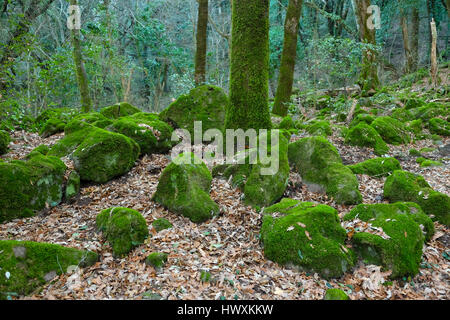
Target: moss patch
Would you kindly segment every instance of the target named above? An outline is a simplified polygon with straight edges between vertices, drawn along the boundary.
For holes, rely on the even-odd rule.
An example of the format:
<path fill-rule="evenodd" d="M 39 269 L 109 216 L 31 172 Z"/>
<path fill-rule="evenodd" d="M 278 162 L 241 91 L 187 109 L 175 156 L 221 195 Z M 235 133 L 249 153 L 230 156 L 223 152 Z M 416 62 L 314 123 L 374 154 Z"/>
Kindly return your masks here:
<path fill-rule="evenodd" d="M 80 176 L 76 171 L 72 171 L 69 176 L 66 186 L 65 194 L 65 198 L 67 202 L 71 202 L 79 193 L 80 191 Z"/>
<path fill-rule="evenodd" d="M 431 133 L 440 135 L 445 136 L 450 136 L 450 123 L 447 121 L 440 118 L 431 118 L 428 123 L 428 127 Z"/>
<path fill-rule="evenodd" d="M 170 222 L 170 221 L 164 218 L 159 218 L 154 221 L 152 225 L 153 225 L 154 229 L 158 232 L 159 232 L 163 230 L 172 228 L 173 226 Z"/>
<path fill-rule="evenodd" d="M 125 102 L 121 102 L 111 106 L 101 109 L 100 112 L 102 115 L 109 119 L 117 119 L 121 117 L 129 116 L 136 113 L 141 112 L 138 108 L 133 106 L 130 104 Z"/>
<path fill-rule="evenodd" d="M 358 174 L 365 174 L 371 176 L 378 176 L 376 177 L 386 176 L 396 170 L 402 170 L 399 161 L 394 158 L 390 157 L 388 158 L 378 158 L 370 159 L 360 163 L 353 165 L 348 166 L 352 171 L 353 173 Z"/>
<path fill-rule="evenodd" d="M 46 138 L 53 135 L 57 133 L 63 132 L 66 125 L 67 124 L 63 121 L 59 119 L 52 118 L 48 120 L 47 120 L 43 126 L 39 133 L 42 138 Z"/>
<path fill-rule="evenodd" d="M 8 133 L 5 131 L 0 130 L 0 155 L 6 154 L 8 151 L 8 147 L 11 140 L 11 139 Z"/>
<path fill-rule="evenodd" d="M 327 121 L 321 120 L 323 121 L 318 121 L 312 124 L 308 125 L 307 124 L 306 131 L 312 135 L 321 136 L 328 136 L 332 135 L 332 130 L 329 122 Z"/>
<path fill-rule="evenodd" d="M 350 300 L 350 299 L 346 293 L 342 290 L 338 289 L 328 289 L 324 297 L 324 300 Z"/>
<path fill-rule="evenodd" d="M 387 116 L 379 117 L 375 119 L 371 126 L 376 129 L 385 142 L 396 145 L 402 144 L 406 144 L 410 142 L 410 137 L 407 130 L 403 123 L 397 120 Z"/>
<path fill-rule="evenodd" d="M 376 155 L 381 155 L 385 154 L 390 151 L 388 147 L 378 132 L 374 128 L 370 126 L 365 123 L 360 123 L 350 129 L 345 137 L 345 143 L 348 144 L 363 147 L 368 147 L 373 148 Z"/>
<path fill-rule="evenodd" d="M 153 267 L 158 270 L 162 269 L 163 265 L 164 266 L 168 259 L 168 254 L 166 253 L 156 252 L 152 252 L 146 259 L 146 264 L 147 264 Z"/>

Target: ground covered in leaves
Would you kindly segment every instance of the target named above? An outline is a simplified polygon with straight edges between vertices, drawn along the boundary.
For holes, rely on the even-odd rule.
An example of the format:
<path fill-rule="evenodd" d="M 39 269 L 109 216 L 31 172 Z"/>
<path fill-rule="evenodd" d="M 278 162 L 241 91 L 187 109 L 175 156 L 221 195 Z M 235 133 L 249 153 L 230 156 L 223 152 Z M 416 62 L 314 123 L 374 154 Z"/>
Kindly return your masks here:
<path fill-rule="evenodd" d="M 377 266 L 358 265 L 353 272 L 345 274 L 342 278 L 326 281 L 318 276 L 280 266 L 264 258 L 264 252 L 259 239 L 262 215 L 241 202 L 242 192 L 233 188 L 226 180 L 213 179 L 211 196 L 220 206 L 222 215 L 202 224 L 194 224 L 188 219 L 169 212 L 150 200 L 157 186 L 160 173 L 170 161 L 166 155 L 143 156 L 129 174 L 103 185 L 86 185 L 82 187 L 80 197 L 72 204 L 62 204 L 54 208 L 45 210 L 35 217 L 16 220 L 0 225 L 0 239 L 9 239 L 48 242 L 81 249 L 89 249 L 99 253 L 100 261 L 93 266 L 83 269 L 76 269 L 55 278 L 42 289 L 23 299 L 156 299 L 322 299 L 328 288 L 339 288 L 345 290 L 351 299 L 450 299 L 450 238 L 449 229 L 435 222 L 436 233 L 432 240 L 425 245 L 420 274 L 412 279 L 389 280 L 389 272 L 384 272 Z M 95 226 L 95 218 L 100 211 L 115 206 L 122 206 L 140 211 L 146 220 L 152 235 L 144 244 L 136 248 L 124 259 L 113 259 L 111 249 Z M 450 194 L 450 169 L 448 160 L 440 167 L 421 168 L 408 153 L 410 148 L 436 147 L 431 140 L 423 140 L 413 144 L 401 146 L 390 146 L 390 155 L 399 158 L 403 169 L 423 175 L 435 190 Z M 39 144 L 53 145 L 63 134 L 44 139 L 35 134 L 15 131 L 10 153 L 1 157 L 21 159 Z M 324 195 L 312 193 L 302 183 L 299 175 L 292 173 L 285 197 L 328 204 L 338 209 L 341 217 L 353 207 L 338 205 Z M 344 145 L 337 131 L 329 139 L 337 148 L 346 164 L 351 164 L 375 157 L 372 150 Z M 373 178 L 363 175 L 358 175 L 364 203 L 382 203 L 384 178 Z M 168 253 L 168 264 L 159 272 L 144 262 L 149 253 L 156 252 Z M 173 228 L 156 233 L 150 224 L 161 216 L 173 223 Z M 202 271 L 211 273 L 211 280 L 203 283 L 200 278 Z M 439 158 L 439 149 L 426 156 Z M 450 138 L 442 140 L 444 145 L 450 143 Z M 304 136 L 294 136 L 293 141 Z M 70 168 L 71 164 L 66 158 L 66 163 Z"/>

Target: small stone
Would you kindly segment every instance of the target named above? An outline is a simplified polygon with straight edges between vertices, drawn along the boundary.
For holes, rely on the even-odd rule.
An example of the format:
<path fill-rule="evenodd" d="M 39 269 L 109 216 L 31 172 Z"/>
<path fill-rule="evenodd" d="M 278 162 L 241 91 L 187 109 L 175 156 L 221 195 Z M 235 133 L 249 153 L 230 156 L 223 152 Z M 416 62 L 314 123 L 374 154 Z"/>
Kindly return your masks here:
<path fill-rule="evenodd" d="M 16 258 L 26 258 L 26 248 L 21 246 L 17 246 L 19 247 L 14 247 L 13 250 L 14 254 Z"/>
<path fill-rule="evenodd" d="M 57 276 L 57 273 L 55 271 L 52 271 L 48 272 L 48 273 L 44 275 L 44 280 L 48 282 L 49 281 L 53 279 Z"/>

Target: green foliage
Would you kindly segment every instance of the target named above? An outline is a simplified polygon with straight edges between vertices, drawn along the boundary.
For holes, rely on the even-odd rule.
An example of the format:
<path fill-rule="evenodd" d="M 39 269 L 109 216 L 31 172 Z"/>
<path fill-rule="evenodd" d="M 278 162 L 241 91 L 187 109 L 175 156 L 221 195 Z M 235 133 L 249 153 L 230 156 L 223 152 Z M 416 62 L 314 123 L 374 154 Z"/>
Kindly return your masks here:
<path fill-rule="evenodd" d="M 326 292 L 324 299 L 325 300 L 350 300 L 350 299 L 347 294 L 343 291 L 339 289 L 328 289 Z"/>

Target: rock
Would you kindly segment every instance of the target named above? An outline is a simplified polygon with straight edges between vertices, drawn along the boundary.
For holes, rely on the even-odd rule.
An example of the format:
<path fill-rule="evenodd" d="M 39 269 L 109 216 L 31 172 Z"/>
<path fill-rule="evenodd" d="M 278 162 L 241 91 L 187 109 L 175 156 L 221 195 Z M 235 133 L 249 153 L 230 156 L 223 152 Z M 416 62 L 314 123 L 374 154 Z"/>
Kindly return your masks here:
<path fill-rule="evenodd" d="M 342 290 L 338 289 L 328 289 L 324 297 L 324 300 L 350 300 L 350 299 L 346 293 Z"/>
<path fill-rule="evenodd" d="M 450 123 L 447 121 L 440 118 L 432 118 L 428 123 L 428 127 L 431 133 L 436 134 L 443 136 L 450 136 Z"/>
<path fill-rule="evenodd" d="M 352 240 L 353 247 L 356 253 L 368 264 L 380 265 L 387 269 L 392 271 L 391 277 L 396 278 L 407 276 L 413 276 L 418 273 L 421 260 L 423 244 L 425 240 L 430 240 L 434 233 L 434 225 L 432 221 L 422 210 L 416 203 L 403 203 L 400 202 L 392 204 L 374 204 L 370 205 L 362 204 L 357 206 L 344 217 L 344 225 L 356 228 L 363 229 L 353 235 Z M 348 224 L 349 220 L 355 224 Z M 357 222 L 363 220 L 363 224 Z"/>
<path fill-rule="evenodd" d="M 289 158 L 289 162 L 300 174 L 304 183 L 310 188 L 318 187 L 319 190 L 323 190 L 330 196 L 334 197 L 335 201 L 340 204 L 357 204 L 363 200 L 358 188 L 358 181 L 356 177 L 349 168 L 343 165 L 342 160 L 334 146 L 329 141 L 322 137 L 310 137 L 302 139 L 290 144 L 288 154 Z"/>
<path fill-rule="evenodd" d="M 382 116 L 384 117 L 379 117 L 374 120 L 371 125 L 374 129 L 375 128 L 385 142 L 396 145 L 404 144 L 408 144 L 411 140 L 407 130 L 406 129 L 405 125 L 401 122 L 388 116 Z"/>
<path fill-rule="evenodd" d="M 345 137 L 345 143 L 348 144 L 363 147 L 368 147 L 373 148 L 376 155 L 381 155 L 385 154 L 389 152 L 389 148 L 384 141 L 377 131 L 372 127 L 364 123 L 359 123 L 359 124 L 351 128 L 347 133 Z"/>
<path fill-rule="evenodd" d="M 123 117 L 115 121 L 108 129 L 115 132 L 120 133 L 134 140 L 139 144 L 142 154 L 165 153 L 169 151 L 173 144 L 171 140 L 173 129 L 166 123 L 160 120 L 157 115 L 140 112 L 127 117 Z"/>
<path fill-rule="evenodd" d="M 8 151 L 8 147 L 11 140 L 11 139 L 8 133 L 5 131 L 0 130 L 0 155 L 6 154 Z"/>
<path fill-rule="evenodd" d="M 58 120 L 62 122 L 67 123 L 77 115 L 81 112 L 76 109 L 77 108 L 51 108 L 44 110 L 34 121 L 35 125 L 39 131 L 46 125 L 47 121 L 51 119 Z"/>
<path fill-rule="evenodd" d="M 63 132 L 66 125 L 66 123 L 59 119 L 52 118 L 48 120 L 47 120 L 42 128 L 39 132 L 39 133 L 42 138 L 46 138 L 53 135 L 58 133 Z"/>
<path fill-rule="evenodd" d="M 162 205 L 172 212 L 188 217 L 192 221 L 197 223 L 206 221 L 219 213 L 219 207 L 209 196 L 211 186 L 212 178 L 211 174 L 205 164 L 191 153 L 183 153 L 173 160 L 163 171 L 160 177 L 156 192 L 153 196 L 152 200 Z"/>
<path fill-rule="evenodd" d="M 158 232 L 162 231 L 163 230 L 172 228 L 173 226 L 167 219 L 163 218 L 159 218 L 154 221 L 152 225 L 153 225 L 154 229 Z"/>
<path fill-rule="evenodd" d="M 12 220 L 17 218 L 30 217 L 37 211 L 41 210 L 47 207 L 53 207 L 57 205 L 61 202 L 63 193 L 63 183 L 66 166 L 61 160 L 55 157 L 48 157 L 38 154 L 26 161 L 20 160 L 14 160 L 7 162 L 0 162 L 0 223 Z"/>
<path fill-rule="evenodd" d="M 391 115 L 391 117 L 401 122 L 405 122 L 409 121 L 414 120 L 414 116 L 413 115 L 408 109 L 404 108 L 396 108 Z"/>
<path fill-rule="evenodd" d="M 386 176 L 396 170 L 401 170 L 400 162 L 397 159 L 390 157 L 386 158 L 376 158 L 367 160 L 363 162 L 348 166 L 352 171 L 353 173 L 358 174 L 365 174 L 371 176 L 381 177 L 382 176 Z"/>
<path fill-rule="evenodd" d="M 114 256 L 117 257 L 122 257 L 129 253 L 133 248 L 143 243 L 149 234 L 146 221 L 138 211 L 121 207 L 102 210 L 96 219 L 96 224 L 98 229 L 103 232 L 105 237 L 112 247 Z"/>
<path fill-rule="evenodd" d="M 109 119 L 117 119 L 121 117 L 124 117 L 129 116 L 133 114 L 141 112 L 142 111 L 126 102 L 122 102 L 102 109 L 101 108 L 100 112 L 102 115 Z"/>
<path fill-rule="evenodd" d="M 279 129 L 287 129 L 285 130 L 295 129 L 296 127 L 294 122 L 291 116 L 285 116 L 281 121 L 278 126 Z"/>
<path fill-rule="evenodd" d="M 77 195 L 78 197 L 80 190 L 80 176 L 76 171 L 72 171 L 69 176 L 68 179 L 66 186 L 65 194 L 65 198 L 68 203 L 72 202 Z"/>
<path fill-rule="evenodd" d="M 439 148 L 439 153 L 444 157 L 450 157 L 450 144 L 446 144 L 446 145 Z"/>
<path fill-rule="evenodd" d="M 225 119 L 225 113 L 228 108 L 230 103 L 228 97 L 222 89 L 218 87 L 209 85 L 203 85 L 192 90 L 186 95 L 181 96 L 166 109 L 160 113 L 160 119 L 173 125 L 177 128 L 185 129 L 189 131 L 193 140 L 194 132 L 194 121 L 202 121 L 202 133 L 209 129 L 216 129 L 223 130 Z"/>
<path fill-rule="evenodd" d="M 283 199 L 280 203 L 265 209 L 261 231 L 261 239 L 264 246 L 264 253 L 265 257 L 282 265 L 294 265 L 305 271 L 318 273 L 325 278 L 333 278 L 340 277 L 354 266 L 355 256 L 351 249 L 345 248 L 344 243 L 347 236 L 345 230 L 341 226 L 337 211 L 332 207 L 289 199 Z M 285 216 L 273 217 L 271 213 L 279 213 Z"/>
<path fill-rule="evenodd" d="M 406 130 L 415 134 L 416 137 L 420 137 L 423 129 L 422 120 L 418 119 L 419 120 L 414 120 L 407 123 Z"/>
<path fill-rule="evenodd" d="M 328 136 L 332 135 L 332 130 L 329 122 L 324 120 L 320 120 L 322 121 L 317 121 L 311 124 L 306 126 L 306 131 L 312 135 L 321 136 Z"/>
<path fill-rule="evenodd" d="M 44 145 L 40 145 L 31 151 L 26 157 L 26 159 L 30 159 L 35 156 L 38 155 L 47 155 L 50 149 L 48 146 Z"/>
<path fill-rule="evenodd" d="M 69 122 L 64 129 L 65 135 L 68 135 L 73 133 L 76 131 L 83 129 L 87 127 L 95 127 L 103 129 L 112 124 L 113 122 L 112 120 L 107 118 L 100 113 L 96 112 L 87 113 L 78 115 Z"/>
<path fill-rule="evenodd" d="M 384 197 L 391 202 L 404 201 L 414 202 L 420 205 L 423 211 L 431 217 L 448 226 L 450 225 L 450 197 L 442 193 L 434 191 L 422 176 L 411 173 L 406 171 L 396 170 L 387 179 L 384 186 Z"/>
<path fill-rule="evenodd" d="M 156 270 L 160 271 L 167 261 L 168 257 L 168 253 L 152 252 L 146 259 L 146 264 L 151 266 L 155 268 Z"/>
<path fill-rule="evenodd" d="M 351 128 L 356 126 L 360 123 L 365 123 L 369 125 L 374 121 L 374 117 L 368 114 L 358 114 L 351 122 L 349 127 Z"/>
<path fill-rule="evenodd" d="M 82 267 L 93 265 L 98 259 L 97 253 L 89 251 L 83 251 L 71 248 L 68 248 L 53 244 L 26 241 L 0 240 L 0 300 L 6 298 L 7 294 L 13 292 L 22 295 L 26 295 L 30 294 L 46 282 L 66 271 L 70 265 L 78 265 Z M 9 280 L 5 275 L 6 271 L 10 273 Z"/>

